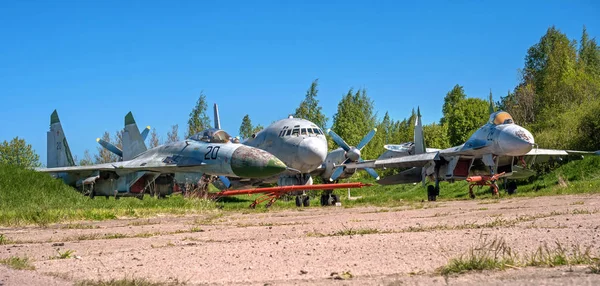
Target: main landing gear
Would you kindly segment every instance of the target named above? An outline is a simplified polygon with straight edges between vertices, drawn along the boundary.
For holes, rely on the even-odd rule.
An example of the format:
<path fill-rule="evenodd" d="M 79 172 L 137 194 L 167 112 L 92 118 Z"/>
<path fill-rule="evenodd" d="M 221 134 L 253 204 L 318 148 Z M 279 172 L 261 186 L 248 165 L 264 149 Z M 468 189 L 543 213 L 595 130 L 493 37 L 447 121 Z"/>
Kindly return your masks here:
<path fill-rule="evenodd" d="M 300 195 L 297 195 L 295 201 L 297 207 L 302 207 L 302 206 L 306 207 L 310 206 L 310 198 L 308 195 L 304 194 Z"/>
<path fill-rule="evenodd" d="M 321 206 L 329 206 L 336 205 L 336 203 L 340 202 L 340 200 L 338 196 L 334 194 L 333 195 L 333 190 L 324 190 L 322 196 L 321 194 L 320 200 Z"/>
<path fill-rule="evenodd" d="M 433 185 L 428 185 L 427 190 L 428 201 L 436 201 L 436 197 L 439 196 L 439 185 L 438 183 L 437 187 Z"/>

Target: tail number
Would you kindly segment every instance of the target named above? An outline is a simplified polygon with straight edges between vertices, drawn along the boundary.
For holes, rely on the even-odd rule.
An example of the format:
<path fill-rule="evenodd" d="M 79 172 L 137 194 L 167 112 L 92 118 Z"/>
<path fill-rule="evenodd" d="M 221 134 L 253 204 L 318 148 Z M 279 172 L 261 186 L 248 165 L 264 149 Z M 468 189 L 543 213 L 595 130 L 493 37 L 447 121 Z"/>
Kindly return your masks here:
<path fill-rule="evenodd" d="M 208 146 L 207 148 L 207 152 L 206 152 L 204 157 L 206 160 L 217 159 L 219 150 L 220 150 L 220 147 L 218 146 L 212 147 L 214 146 Z"/>

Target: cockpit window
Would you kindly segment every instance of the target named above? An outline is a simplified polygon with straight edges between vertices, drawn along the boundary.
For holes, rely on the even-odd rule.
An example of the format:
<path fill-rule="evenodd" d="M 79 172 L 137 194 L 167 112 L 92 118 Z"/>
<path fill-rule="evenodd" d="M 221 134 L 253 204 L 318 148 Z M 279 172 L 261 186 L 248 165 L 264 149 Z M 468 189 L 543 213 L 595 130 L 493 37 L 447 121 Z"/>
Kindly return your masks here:
<path fill-rule="evenodd" d="M 294 128 L 292 131 L 292 137 L 294 135 L 298 135 L 300 130 L 299 128 Z"/>
<path fill-rule="evenodd" d="M 314 128 L 312 129 L 314 133 L 318 135 L 323 133 L 319 132 L 320 130 L 318 128 Z"/>
<path fill-rule="evenodd" d="M 494 113 L 490 115 L 489 123 L 496 125 L 507 124 L 514 124 L 514 122 L 512 116 L 508 113 L 503 111 L 499 111 Z"/>
<path fill-rule="evenodd" d="M 290 135 L 292 131 L 291 129 L 288 129 L 285 136 L 290 136 Z"/>
<path fill-rule="evenodd" d="M 302 128 L 301 131 L 301 135 L 307 135 L 307 131 L 306 128 Z"/>
<path fill-rule="evenodd" d="M 313 129 L 311 128 L 307 128 L 308 134 L 311 135 L 313 134 Z"/>
<path fill-rule="evenodd" d="M 222 130 L 218 129 L 211 128 L 198 133 L 188 138 L 195 141 L 199 141 L 211 143 L 228 143 L 230 140 L 231 136 L 226 132 Z"/>

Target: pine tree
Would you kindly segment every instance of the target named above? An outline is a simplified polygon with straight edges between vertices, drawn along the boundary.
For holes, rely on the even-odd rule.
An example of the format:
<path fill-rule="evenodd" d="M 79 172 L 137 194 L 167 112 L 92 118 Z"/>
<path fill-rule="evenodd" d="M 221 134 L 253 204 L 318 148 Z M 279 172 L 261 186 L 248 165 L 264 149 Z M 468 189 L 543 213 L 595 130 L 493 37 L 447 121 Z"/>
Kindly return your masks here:
<path fill-rule="evenodd" d="M 239 135 L 244 139 L 251 138 L 249 137 L 253 134 L 254 128 L 252 125 L 251 120 L 248 114 L 247 114 L 243 117 L 241 125 L 239 129 Z"/>
<path fill-rule="evenodd" d="M 24 139 L 16 137 L 9 142 L 5 140 L 0 145 L 0 164 L 7 164 L 21 166 L 27 168 L 32 168 L 41 166 L 39 159 L 39 155 L 36 154 L 31 145 L 26 143 Z"/>
<path fill-rule="evenodd" d="M 149 148 L 154 148 L 159 146 L 160 144 L 160 140 L 159 136 L 156 131 L 156 128 L 153 128 L 151 133 L 150 136 L 149 144 Z"/>
<path fill-rule="evenodd" d="M 80 167 L 81 166 L 92 165 L 94 163 L 91 157 L 90 153 L 88 149 L 87 148 L 84 152 L 83 160 L 82 158 L 79 162 Z"/>
<path fill-rule="evenodd" d="M 189 115 L 187 135 L 185 136 L 187 137 L 191 136 L 204 130 L 210 128 L 210 121 L 208 116 L 206 112 L 207 110 L 206 96 L 201 92 L 199 98 L 196 103 L 195 107 L 192 110 Z"/>
<path fill-rule="evenodd" d="M 322 128 L 326 126 L 328 119 L 322 112 L 322 108 L 319 104 L 319 100 L 316 98 L 318 93 L 318 79 L 315 79 L 306 93 L 305 98 L 300 104 L 293 114 L 294 117 L 299 118 L 305 119 L 314 123 L 318 126 Z"/>

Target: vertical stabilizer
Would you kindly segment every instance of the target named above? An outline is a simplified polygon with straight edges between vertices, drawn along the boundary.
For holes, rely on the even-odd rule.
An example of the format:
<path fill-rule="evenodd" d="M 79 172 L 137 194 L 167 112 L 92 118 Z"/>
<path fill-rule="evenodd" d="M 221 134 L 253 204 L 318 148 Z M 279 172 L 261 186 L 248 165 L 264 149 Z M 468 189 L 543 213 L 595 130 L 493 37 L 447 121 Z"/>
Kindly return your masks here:
<path fill-rule="evenodd" d="M 491 114 L 495 112 L 495 107 L 493 102 L 491 89 L 490 88 L 489 103 L 489 113 Z"/>
<path fill-rule="evenodd" d="M 75 164 L 68 144 L 65 136 L 56 109 L 51 115 L 50 122 L 50 129 L 47 133 L 47 168 L 59 167 L 74 166 Z"/>
<path fill-rule="evenodd" d="M 147 150 L 144 141 L 131 112 L 129 112 L 125 117 L 125 125 L 122 139 L 123 161 L 130 160 L 139 154 Z"/>
<path fill-rule="evenodd" d="M 420 154 L 425 153 L 426 149 L 423 133 L 423 128 L 421 120 L 420 108 L 418 107 L 417 113 L 417 117 L 415 123 L 414 134 L 415 154 Z"/>
<path fill-rule="evenodd" d="M 218 110 L 218 106 L 215 102 L 214 107 L 214 124 L 215 124 L 214 128 L 219 129 L 221 129 L 220 122 L 219 112 Z"/>

